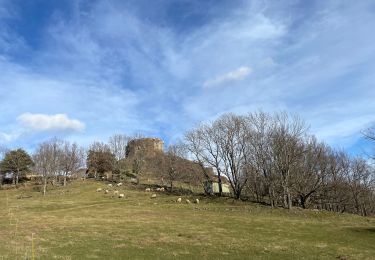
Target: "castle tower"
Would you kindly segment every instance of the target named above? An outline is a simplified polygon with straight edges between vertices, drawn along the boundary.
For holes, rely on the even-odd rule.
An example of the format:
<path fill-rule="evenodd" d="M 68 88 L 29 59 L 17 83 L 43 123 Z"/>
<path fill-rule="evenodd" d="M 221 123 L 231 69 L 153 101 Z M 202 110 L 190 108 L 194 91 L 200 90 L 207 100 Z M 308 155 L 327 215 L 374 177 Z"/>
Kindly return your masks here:
<path fill-rule="evenodd" d="M 134 157 L 139 155 L 146 158 L 150 158 L 154 157 L 159 153 L 163 153 L 163 148 L 164 144 L 162 140 L 157 138 L 142 138 L 138 139 L 135 139 L 130 141 L 127 146 L 126 151 L 126 156 L 130 158 Z"/>

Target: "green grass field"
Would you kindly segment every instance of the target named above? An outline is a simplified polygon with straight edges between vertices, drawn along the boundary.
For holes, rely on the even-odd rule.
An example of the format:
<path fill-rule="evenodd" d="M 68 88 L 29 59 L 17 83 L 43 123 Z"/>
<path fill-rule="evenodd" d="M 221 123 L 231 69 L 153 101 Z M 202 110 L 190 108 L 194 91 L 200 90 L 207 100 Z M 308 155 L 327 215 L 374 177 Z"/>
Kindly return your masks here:
<path fill-rule="evenodd" d="M 200 197 L 200 204 L 175 203 L 177 196 L 158 193 L 157 198 L 151 199 L 150 194 L 127 186 L 118 189 L 126 194 L 124 199 L 115 198 L 96 191 L 97 187 L 105 187 L 105 182 L 77 181 L 64 188 L 57 188 L 49 192 L 45 198 L 30 188 L 21 188 L 17 190 L 0 190 L 0 259 L 32 259 L 33 251 L 36 259 L 169 259 L 173 258 L 186 259 L 375 259 L 375 219 L 346 214 L 338 214 L 297 209 L 290 211 L 242 202 L 235 202 L 229 198 L 213 199 Z M 198 197 L 182 197 L 192 200 Z"/>

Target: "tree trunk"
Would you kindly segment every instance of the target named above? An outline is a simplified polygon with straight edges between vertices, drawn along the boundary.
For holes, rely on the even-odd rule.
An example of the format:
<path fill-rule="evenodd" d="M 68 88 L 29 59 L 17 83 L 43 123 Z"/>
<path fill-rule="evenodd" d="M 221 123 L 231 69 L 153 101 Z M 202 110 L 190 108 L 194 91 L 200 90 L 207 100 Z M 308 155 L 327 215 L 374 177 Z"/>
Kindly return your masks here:
<path fill-rule="evenodd" d="M 47 195 L 46 194 L 47 181 L 47 177 L 45 175 L 44 179 L 43 190 L 43 196 Z"/>
<path fill-rule="evenodd" d="M 285 185 L 283 185 L 283 206 L 284 208 L 288 208 L 287 194 Z"/>
<path fill-rule="evenodd" d="M 218 179 L 219 193 L 220 198 L 222 195 L 222 182 L 220 173 L 218 170 Z"/>
<path fill-rule="evenodd" d="M 239 200 L 241 196 L 241 191 L 237 188 L 238 189 L 234 189 L 234 193 L 236 201 L 237 200 Z"/>
<path fill-rule="evenodd" d="M 363 214 L 363 216 L 367 216 L 368 214 L 367 213 L 366 206 L 364 203 L 362 208 Z"/>
<path fill-rule="evenodd" d="M 301 194 L 300 197 L 300 203 L 302 208 L 305 209 L 306 207 L 306 201 L 305 196 Z"/>
<path fill-rule="evenodd" d="M 292 207 L 292 201 L 289 189 L 287 186 L 287 197 L 288 205 L 288 209 L 291 209 Z"/>
<path fill-rule="evenodd" d="M 18 184 L 20 171 L 17 167 L 17 172 L 15 184 L 16 184 L 17 187 Z"/>
<path fill-rule="evenodd" d="M 270 185 L 268 189 L 270 204 L 271 208 L 274 208 L 275 207 L 274 198 L 274 192 L 271 186 Z"/>

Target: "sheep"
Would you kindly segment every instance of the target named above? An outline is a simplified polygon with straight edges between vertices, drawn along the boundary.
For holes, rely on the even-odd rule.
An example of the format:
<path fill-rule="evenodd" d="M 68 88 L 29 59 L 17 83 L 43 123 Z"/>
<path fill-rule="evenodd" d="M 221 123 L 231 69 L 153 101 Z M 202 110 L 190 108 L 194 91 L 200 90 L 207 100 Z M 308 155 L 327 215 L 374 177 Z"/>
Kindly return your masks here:
<path fill-rule="evenodd" d="M 165 190 L 164 187 L 160 188 L 161 193 L 162 192 L 166 191 Z"/>
<path fill-rule="evenodd" d="M 118 195 L 119 193 L 119 191 L 115 190 L 114 193 L 114 195 Z"/>
<path fill-rule="evenodd" d="M 113 185 L 112 184 L 108 184 L 108 187 L 112 187 Z"/>
<path fill-rule="evenodd" d="M 110 191 L 106 189 L 105 192 L 105 194 L 108 194 L 109 192 Z"/>
<path fill-rule="evenodd" d="M 120 198 L 124 198 L 124 194 L 119 194 L 118 198 L 119 197 Z"/>
<path fill-rule="evenodd" d="M 198 204 L 200 203 L 199 199 L 195 199 L 195 203 Z"/>
<path fill-rule="evenodd" d="M 191 201 L 188 199 L 186 199 L 186 203 L 189 204 L 191 204 Z"/>
<path fill-rule="evenodd" d="M 119 187 L 123 185 L 123 183 L 119 183 L 115 186 Z"/>
<path fill-rule="evenodd" d="M 102 188 L 96 188 L 98 189 L 95 191 L 100 192 L 102 191 Z"/>
<path fill-rule="evenodd" d="M 177 199 L 177 202 L 180 203 L 182 202 L 182 198 L 181 197 Z"/>
<path fill-rule="evenodd" d="M 145 191 L 146 192 L 150 192 L 152 190 L 150 188 L 146 188 Z"/>
<path fill-rule="evenodd" d="M 160 188 L 156 188 L 156 191 L 160 191 Z"/>
<path fill-rule="evenodd" d="M 157 195 L 156 194 L 152 194 L 151 198 L 156 198 Z"/>

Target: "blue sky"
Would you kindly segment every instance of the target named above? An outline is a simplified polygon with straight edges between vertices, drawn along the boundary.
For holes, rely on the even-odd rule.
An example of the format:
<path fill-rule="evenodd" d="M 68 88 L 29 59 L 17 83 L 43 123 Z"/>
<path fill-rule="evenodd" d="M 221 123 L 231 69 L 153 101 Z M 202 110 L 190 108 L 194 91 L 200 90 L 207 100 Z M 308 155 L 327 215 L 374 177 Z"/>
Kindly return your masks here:
<path fill-rule="evenodd" d="M 291 1 L 175 0 L 92 1 L 64 0 L 59 1 L 39 0 L 30 1 L 14 0 L 0 0 L 0 145 L 10 147 L 24 147 L 31 150 L 37 143 L 56 136 L 86 145 L 93 141 L 106 141 L 110 135 L 117 133 L 137 133 L 162 137 L 168 143 L 180 138 L 184 132 L 200 122 L 212 120 L 227 111 L 242 114 L 260 109 L 267 111 L 285 110 L 292 113 L 297 113 L 311 125 L 311 132 L 334 147 L 346 149 L 357 155 L 370 147 L 362 138 L 359 132 L 375 123 L 375 1 Z"/>

